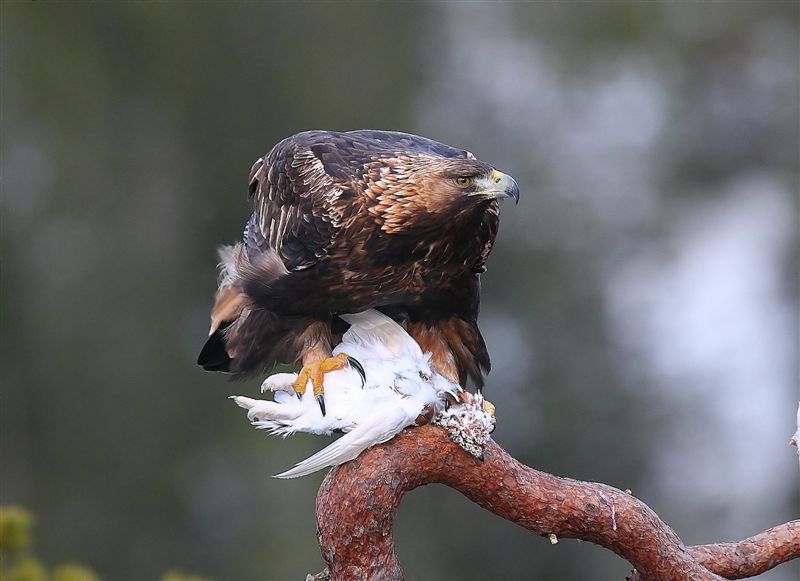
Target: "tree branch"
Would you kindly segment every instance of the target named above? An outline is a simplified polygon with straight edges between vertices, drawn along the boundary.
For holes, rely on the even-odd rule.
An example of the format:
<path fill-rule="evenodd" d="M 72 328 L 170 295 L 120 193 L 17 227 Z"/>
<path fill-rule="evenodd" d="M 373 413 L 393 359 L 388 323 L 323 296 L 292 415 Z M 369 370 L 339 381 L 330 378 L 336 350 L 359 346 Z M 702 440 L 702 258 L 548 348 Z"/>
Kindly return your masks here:
<path fill-rule="evenodd" d="M 445 430 L 438 426 L 428 425 L 406 430 L 387 443 L 372 448 L 354 460 L 331 470 L 321 485 L 317 498 L 318 537 L 322 553 L 333 579 L 398 580 L 404 578 L 394 547 L 392 529 L 395 515 L 404 494 L 419 486 L 436 483 L 448 485 L 488 510 L 553 541 L 559 537 L 582 539 L 610 549 L 633 565 L 641 578 L 657 581 L 665 580 L 739 578 L 757 574 L 800 555 L 800 520 L 788 523 L 741 542 L 686 548 L 677 536 L 647 505 L 630 495 L 610 486 L 558 477 L 532 469 L 518 462 L 491 440 L 487 443 L 483 462 L 479 462 L 450 440 Z"/>
<path fill-rule="evenodd" d="M 689 554 L 706 568 L 727 579 L 739 579 L 759 575 L 778 565 L 800 556 L 800 520 L 795 520 L 771 528 L 761 533 L 738 542 L 697 545 L 688 547 Z"/>

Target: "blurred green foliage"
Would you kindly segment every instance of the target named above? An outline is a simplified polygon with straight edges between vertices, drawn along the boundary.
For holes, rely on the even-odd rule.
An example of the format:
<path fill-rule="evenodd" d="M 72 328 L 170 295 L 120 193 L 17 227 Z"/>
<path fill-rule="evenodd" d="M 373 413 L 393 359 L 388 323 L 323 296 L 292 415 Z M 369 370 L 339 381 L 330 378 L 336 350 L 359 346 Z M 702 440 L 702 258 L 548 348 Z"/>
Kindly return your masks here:
<path fill-rule="evenodd" d="M 69 563 L 55 566 L 48 575 L 48 569 L 41 560 L 33 556 L 33 540 L 32 529 L 35 521 L 32 514 L 25 509 L 17 506 L 0 506 L 0 581 L 100 581 L 100 577 L 91 569 L 83 565 Z M 211 581 L 209 578 L 197 575 L 187 574 L 179 570 L 172 570 L 164 574 L 161 581 Z"/>
<path fill-rule="evenodd" d="M 13 562 L 10 567 L 6 570 L 4 566 L 0 573 L 0 577 L 5 581 L 48 581 L 48 577 L 46 569 L 43 564 L 33 557 L 27 556 L 23 556 Z"/>
<path fill-rule="evenodd" d="M 64 564 L 54 567 L 50 574 L 42 561 L 34 556 L 32 529 L 35 521 L 33 515 L 24 508 L 17 506 L 0 506 L 0 581 L 99 581 L 99 578 L 93 570 L 82 565 L 70 564 Z"/>
<path fill-rule="evenodd" d="M 82 565 L 70 564 L 64 564 L 53 569 L 52 577 L 53 581 L 99 581 L 99 577 L 90 569 Z"/>
<path fill-rule="evenodd" d="M 0 507 L 0 555 L 5 556 L 8 552 L 12 552 L 22 550 L 30 545 L 30 532 L 34 523 L 32 514 L 21 507 L 13 506 Z"/>
<path fill-rule="evenodd" d="M 211 581 L 207 578 L 199 575 L 187 574 L 182 571 L 177 570 L 173 570 L 166 573 L 162 579 L 162 581 Z"/>

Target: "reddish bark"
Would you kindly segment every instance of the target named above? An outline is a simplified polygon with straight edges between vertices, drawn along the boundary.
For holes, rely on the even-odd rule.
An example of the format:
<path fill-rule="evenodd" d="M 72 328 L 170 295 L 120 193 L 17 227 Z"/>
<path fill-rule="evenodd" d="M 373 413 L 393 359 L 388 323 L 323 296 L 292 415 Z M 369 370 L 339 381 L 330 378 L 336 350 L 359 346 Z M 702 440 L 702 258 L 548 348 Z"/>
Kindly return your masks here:
<path fill-rule="evenodd" d="M 800 556 L 800 520 L 795 520 L 771 528 L 761 533 L 738 542 L 690 546 L 688 550 L 691 556 L 704 566 L 719 575 L 728 579 L 739 579 L 758 575 L 780 564 Z"/>
<path fill-rule="evenodd" d="M 582 539 L 596 543 L 613 551 L 631 563 L 642 577 L 650 580 L 719 579 L 718 574 L 730 578 L 739 578 L 759 573 L 800 555 L 799 520 L 786 524 L 739 543 L 685 547 L 675 533 L 646 505 L 631 495 L 606 485 L 562 478 L 534 470 L 519 463 L 490 439 L 481 463 L 451 442 L 443 428 L 429 425 L 407 430 L 388 442 L 364 452 L 359 458 L 333 469 L 323 481 L 317 497 L 318 536 L 322 554 L 334 580 L 403 579 L 394 546 L 392 530 L 395 515 L 404 494 L 420 485 L 442 483 L 454 488 L 484 508 L 540 535 Z"/>

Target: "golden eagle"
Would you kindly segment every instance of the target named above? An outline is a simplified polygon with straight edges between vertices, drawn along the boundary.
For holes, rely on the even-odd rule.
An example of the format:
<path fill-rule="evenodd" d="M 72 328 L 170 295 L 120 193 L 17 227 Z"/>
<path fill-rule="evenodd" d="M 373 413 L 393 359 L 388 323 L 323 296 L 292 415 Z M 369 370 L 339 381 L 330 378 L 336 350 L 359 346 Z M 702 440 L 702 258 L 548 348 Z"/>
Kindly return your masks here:
<path fill-rule="evenodd" d="M 210 334 L 197 362 L 206 369 L 241 376 L 271 369 L 277 363 L 303 363 L 295 390 L 304 394 L 309 378 L 322 408 L 322 373 L 348 364 L 347 356 L 331 357 L 331 348 L 343 329 L 336 315 L 376 308 L 406 323 L 408 332 L 431 357 L 435 370 L 463 386 L 472 378 L 479 390 L 490 367 L 489 355 L 477 325 L 480 293 L 480 279 L 500 224 L 497 199 L 511 197 L 518 201 L 519 191 L 516 181 L 468 152 L 415 135 L 389 131 L 363 130 L 346 132 L 308 131 L 286 138 L 255 163 L 250 173 L 249 196 L 253 209 L 241 243 L 221 249 L 220 281 L 213 310 Z"/>

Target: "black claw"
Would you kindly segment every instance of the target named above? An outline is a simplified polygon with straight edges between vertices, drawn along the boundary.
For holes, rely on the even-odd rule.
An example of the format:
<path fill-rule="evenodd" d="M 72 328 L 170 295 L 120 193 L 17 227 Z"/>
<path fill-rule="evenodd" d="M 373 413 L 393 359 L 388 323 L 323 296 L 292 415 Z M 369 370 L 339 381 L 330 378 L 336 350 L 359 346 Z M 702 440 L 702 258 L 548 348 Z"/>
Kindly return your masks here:
<path fill-rule="evenodd" d="M 295 394 L 299 400 L 302 400 L 302 393 L 298 391 L 295 391 Z"/>
<path fill-rule="evenodd" d="M 450 400 L 448 397 L 445 397 L 444 408 L 445 411 L 449 411 L 451 405 Z"/>
<path fill-rule="evenodd" d="M 321 410 L 322 415 L 325 416 L 326 414 L 326 410 L 324 400 L 324 395 L 315 396 Z"/>
<path fill-rule="evenodd" d="M 365 385 L 366 381 L 366 376 L 365 371 L 361 363 L 356 359 L 352 357 L 348 356 L 347 359 L 348 364 L 358 372 L 361 377 L 362 381 L 362 389 Z"/>

